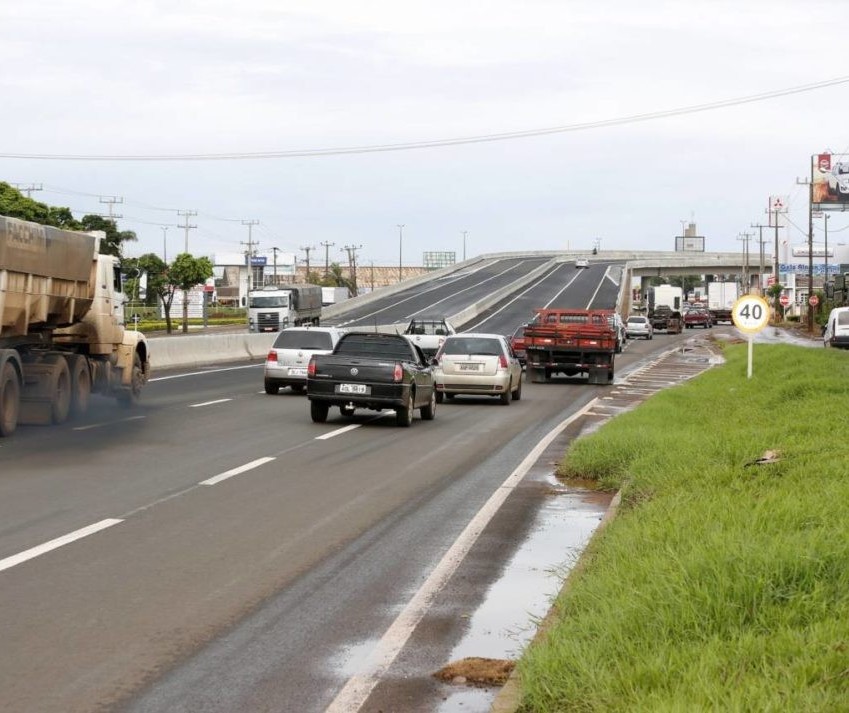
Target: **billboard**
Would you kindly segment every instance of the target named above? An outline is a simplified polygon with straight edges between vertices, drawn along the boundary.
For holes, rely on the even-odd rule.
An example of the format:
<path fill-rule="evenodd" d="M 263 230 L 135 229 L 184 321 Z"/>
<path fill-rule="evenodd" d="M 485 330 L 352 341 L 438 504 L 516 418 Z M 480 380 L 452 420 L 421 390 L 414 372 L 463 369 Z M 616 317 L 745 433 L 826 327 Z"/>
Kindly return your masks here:
<path fill-rule="evenodd" d="M 820 153 L 812 155 L 811 201 L 813 210 L 849 210 L 849 155 L 843 154 Z"/>
<path fill-rule="evenodd" d="M 675 252 L 705 252 L 705 238 L 702 236 L 675 236 Z"/>

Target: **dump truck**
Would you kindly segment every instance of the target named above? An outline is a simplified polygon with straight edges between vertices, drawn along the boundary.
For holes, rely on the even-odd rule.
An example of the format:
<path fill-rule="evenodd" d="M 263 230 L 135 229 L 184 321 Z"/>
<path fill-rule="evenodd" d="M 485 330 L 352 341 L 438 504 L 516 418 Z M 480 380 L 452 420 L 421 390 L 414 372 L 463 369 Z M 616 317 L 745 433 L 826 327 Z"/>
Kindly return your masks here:
<path fill-rule="evenodd" d="M 586 373 L 589 384 L 611 384 L 614 377 L 614 361 L 617 339 L 616 329 L 610 321 L 610 310 L 552 309 L 536 309 L 535 319 L 525 327 L 526 370 L 531 381 L 537 383 L 548 382 L 553 374 L 572 376 Z"/>
<path fill-rule="evenodd" d="M 87 412 L 90 394 L 104 394 L 130 406 L 137 401 L 150 372 L 148 344 L 141 332 L 125 329 L 120 260 L 114 256 L 98 254 L 102 235 L 63 230 L 0 215 L 0 436 L 10 436 L 20 424 L 55 424 Z"/>
<path fill-rule="evenodd" d="M 278 285 L 268 285 L 248 292 L 248 320 L 250 332 L 277 332 L 287 327 L 309 325 L 319 325 L 322 307 L 322 287 L 311 284 L 282 284 Z"/>

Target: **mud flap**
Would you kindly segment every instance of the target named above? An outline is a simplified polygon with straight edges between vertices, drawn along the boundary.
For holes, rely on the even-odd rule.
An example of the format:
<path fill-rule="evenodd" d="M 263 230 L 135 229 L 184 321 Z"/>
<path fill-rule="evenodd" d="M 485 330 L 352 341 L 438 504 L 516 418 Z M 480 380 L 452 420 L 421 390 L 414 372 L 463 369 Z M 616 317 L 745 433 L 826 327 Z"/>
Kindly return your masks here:
<path fill-rule="evenodd" d="M 588 371 L 588 384 L 607 385 L 611 380 L 609 377 L 610 371 L 607 366 L 591 366 Z"/>

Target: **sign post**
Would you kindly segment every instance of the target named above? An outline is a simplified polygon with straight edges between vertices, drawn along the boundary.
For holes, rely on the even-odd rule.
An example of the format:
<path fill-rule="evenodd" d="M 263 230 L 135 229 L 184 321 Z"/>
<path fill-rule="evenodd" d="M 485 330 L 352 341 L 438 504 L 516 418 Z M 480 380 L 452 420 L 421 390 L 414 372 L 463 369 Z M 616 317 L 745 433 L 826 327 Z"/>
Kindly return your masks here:
<path fill-rule="evenodd" d="M 748 335 L 748 345 L 747 378 L 751 379 L 752 375 L 753 351 L 753 336 L 767 325 L 769 317 L 769 305 L 762 297 L 750 294 L 740 297 L 734 304 L 732 308 L 732 321 L 737 328 Z"/>

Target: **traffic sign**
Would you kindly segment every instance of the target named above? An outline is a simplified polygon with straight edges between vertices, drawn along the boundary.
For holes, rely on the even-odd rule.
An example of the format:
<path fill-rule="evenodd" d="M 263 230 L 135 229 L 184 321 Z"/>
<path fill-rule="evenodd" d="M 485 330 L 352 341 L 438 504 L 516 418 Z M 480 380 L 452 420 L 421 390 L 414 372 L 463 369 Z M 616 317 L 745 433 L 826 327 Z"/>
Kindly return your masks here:
<path fill-rule="evenodd" d="M 790 302 L 790 299 L 788 295 L 784 294 L 780 296 L 779 300 L 780 304 L 784 307 L 788 306 Z"/>
<path fill-rule="evenodd" d="M 732 308 L 732 320 L 736 327 L 744 332 L 752 334 L 760 331 L 767 326 L 770 314 L 768 303 L 762 297 L 755 295 L 744 295 L 735 302 Z"/>
<path fill-rule="evenodd" d="M 811 295 L 808 300 L 809 305 L 813 307 L 817 306 L 819 302 L 818 296 L 816 295 Z"/>

